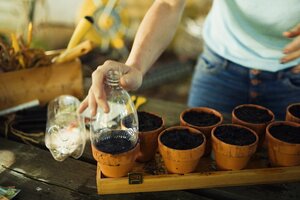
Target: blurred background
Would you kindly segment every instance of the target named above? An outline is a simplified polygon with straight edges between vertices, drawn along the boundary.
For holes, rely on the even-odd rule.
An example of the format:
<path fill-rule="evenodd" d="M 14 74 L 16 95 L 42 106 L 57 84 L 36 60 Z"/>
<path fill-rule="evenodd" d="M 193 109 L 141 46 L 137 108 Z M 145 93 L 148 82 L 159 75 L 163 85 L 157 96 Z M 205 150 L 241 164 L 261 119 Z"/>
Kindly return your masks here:
<path fill-rule="evenodd" d="M 85 38 L 94 42 L 97 46 L 92 51 L 80 58 L 83 65 L 85 88 L 88 88 L 91 83 L 90 75 L 98 65 L 102 64 L 105 60 L 110 59 L 122 61 L 126 60 L 131 47 L 134 36 L 141 21 L 144 15 L 153 2 L 152 0 L 138 1 L 132 0 L 28 0 L 0 0 L 0 35 L 3 40 L 8 40 L 10 34 L 13 33 L 27 37 L 28 31 L 27 31 L 30 21 L 33 25 L 31 48 L 40 48 L 46 51 L 64 49 L 66 48 L 76 26 L 84 16 L 92 16 L 94 20 L 94 26 L 85 36 Z M 188 93 L 193 70 L 197 57 L 202 50 L 202 34 L 201 36 L 203 22 L 211 6 L 211 0 L 187 0 L 186 6 L 182 20 L 174 38 L 172 42 L 168 48 L 145 76 L 142 87 L 137 91 L 131 92 L 140 95 L 183 103 L 186 103 Z M 107 14 L 103 21 L 103 13 Z"/>

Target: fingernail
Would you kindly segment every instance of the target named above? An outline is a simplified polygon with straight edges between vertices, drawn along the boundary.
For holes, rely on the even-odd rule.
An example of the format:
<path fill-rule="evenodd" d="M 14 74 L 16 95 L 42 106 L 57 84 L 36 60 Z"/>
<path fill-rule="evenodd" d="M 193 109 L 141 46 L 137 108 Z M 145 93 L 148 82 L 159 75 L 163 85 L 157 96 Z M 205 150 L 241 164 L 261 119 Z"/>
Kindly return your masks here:
<path fill-rule="evenodd" d="M 280 62 L 282 64 L 283 64 L 287 61 L 285 59 L 281 59 Z"/>

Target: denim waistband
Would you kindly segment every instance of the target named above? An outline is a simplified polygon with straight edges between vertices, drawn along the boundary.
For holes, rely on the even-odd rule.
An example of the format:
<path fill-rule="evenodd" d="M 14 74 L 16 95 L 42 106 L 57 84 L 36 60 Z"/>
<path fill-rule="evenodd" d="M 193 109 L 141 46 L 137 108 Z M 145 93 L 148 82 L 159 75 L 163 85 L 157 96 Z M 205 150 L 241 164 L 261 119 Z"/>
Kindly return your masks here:
<path fill-rule="evenodd" d="M 202 56 L 209 60 L 213 60 L 215 63 L 220 64 L 227 70 L 236 74 L 238 74 L 246 76 L 254 76 L 262 79 L 269 80 L 274 80 L 281 79 L 291 72 L 292 67 L 275 72 L 271 72 L 262 70 L 258 70 L 254 68 L 248 68 L 233 62 L 224 58 L 216 53 L 212 50 L 206 45 L 205 44 L 203 51 Z"/>

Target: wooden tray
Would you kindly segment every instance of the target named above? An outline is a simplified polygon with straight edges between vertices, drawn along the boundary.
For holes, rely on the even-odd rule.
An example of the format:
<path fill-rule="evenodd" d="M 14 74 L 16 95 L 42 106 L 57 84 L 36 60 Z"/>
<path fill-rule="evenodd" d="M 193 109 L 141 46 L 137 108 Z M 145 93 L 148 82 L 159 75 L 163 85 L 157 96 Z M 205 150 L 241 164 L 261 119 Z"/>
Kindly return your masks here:
<path fill-rule="evenodd" d="M 147 163 L 136 163 L 136 164 L 130 176 L 119 178 L 107 178 L 102 175 L 98 165 L 97 170 L 96 178 L 98 193 L 101 194 L 109 194 L 142 192 L 161 191 L 174 190 L 193 189 L 219 187 L 232 186 L 237 186 L 259 184 L 264 184 L 284 182 L 299 181 L 300 179 L 300 166 L 294 167 L 270 167 L 268 160 L 267 154 L 264 150 L 255 154 L 250 161 L 246 169 L 234 171 L 217 171 L 215 168 L 215 164 L 210 157 L 202 157 L 195 172 L 187 174 L 170 174 L 167 172 L 162 159 L 159 153 L 156 154 L 155 159 Z"/>

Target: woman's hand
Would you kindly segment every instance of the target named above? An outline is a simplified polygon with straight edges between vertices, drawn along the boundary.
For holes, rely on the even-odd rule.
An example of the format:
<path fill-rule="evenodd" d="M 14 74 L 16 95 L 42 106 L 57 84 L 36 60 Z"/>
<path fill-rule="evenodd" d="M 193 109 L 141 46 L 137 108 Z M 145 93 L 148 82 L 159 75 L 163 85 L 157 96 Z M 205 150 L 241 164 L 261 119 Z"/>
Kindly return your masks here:
<path fill-rule="evenodd" d="M 91 112 L 91 116 L 95 116 L 98 105 L 102 108 L 105 113 L 109 112 L 109 108 L 108 104 L 106 100 L 106 95 L 104 89 L 104 81 L 106 73 L 111 70 L 116 70 L 120 71 L 123 75 L 120 79 L 120 86 L 126 90 L 133 90 L 137 89 L 141 86 L 142 82 L 143 75 L 137 68 L 131 67 L 119 62 L 109 60 L 102 65 L 98 66 L 98 67 L 92 74 L 92 84 L 90 88 L 87 96 L 80 105 L 78 110 L 81 114 L 88 106 Z"/>
<path fill-rule="evenodd" d="M 283 37 L 284 36 L 288 38 L 293 38 L 292 42 L 291 42 L 287 45 L 284 47 L 283 52 L 286 55 L 281 59 L 281 63 L 286 63 L 296 59 L 300 57 L 300 23 L 297 25 L 292 29 L 283 33 Z"/>

